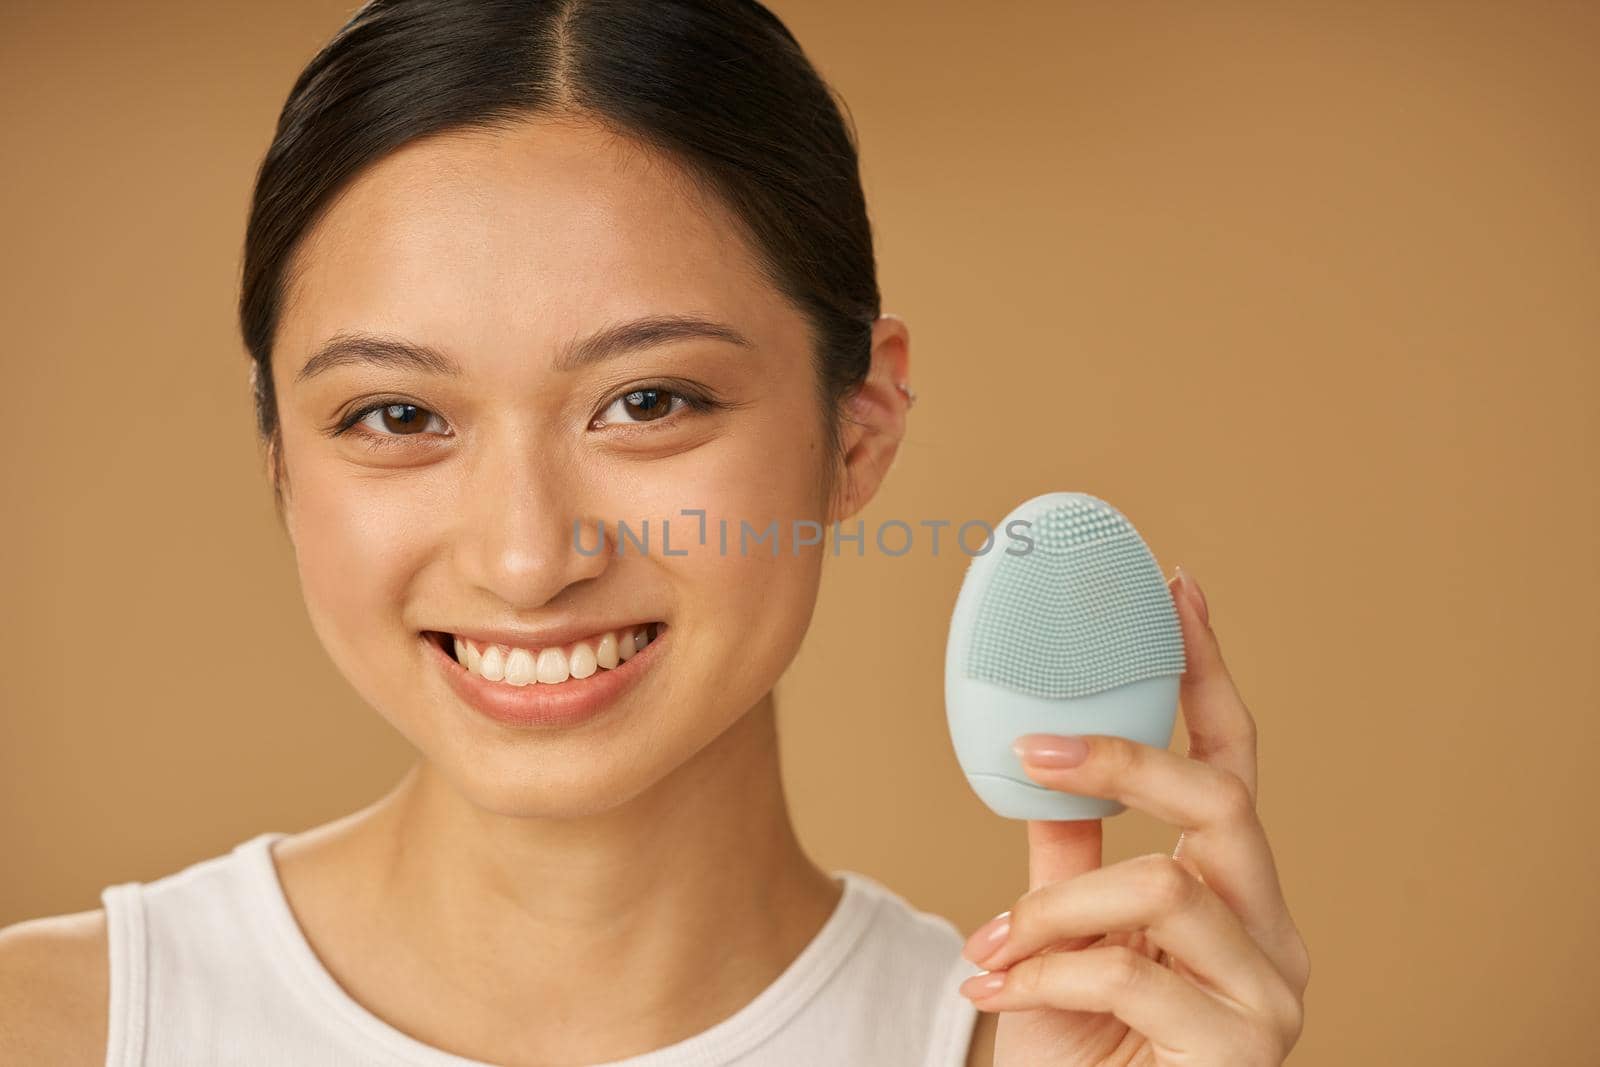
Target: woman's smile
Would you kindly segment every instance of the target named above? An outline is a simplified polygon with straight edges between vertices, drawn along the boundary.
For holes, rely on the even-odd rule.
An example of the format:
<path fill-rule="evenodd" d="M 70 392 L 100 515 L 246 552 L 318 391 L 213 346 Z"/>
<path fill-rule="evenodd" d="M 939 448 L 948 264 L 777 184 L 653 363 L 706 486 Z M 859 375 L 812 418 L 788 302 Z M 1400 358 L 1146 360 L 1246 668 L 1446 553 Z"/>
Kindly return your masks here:
<path fill-rule="evenodd" d="M 544 640 L 524 639 L 508 636 L 457 633 L 446 635 L 445 648 L 467 669 L 489 680 L 519 687 L 531 684 L 562 684 L 570 678 L 584 679 L 601 669 L 609 670 L 628 660 L 656 636 L 658 622 L 602 630 L 565 646 L 554 635 Z"/>
<path fill-rule="evenodd" d="M 668 626 L 662 621 L 601 632 L 567 646 L 555 645 L 539 649 L 484 642 L 438 631 L 425 631 L 422 635 L 430 658 L 443 672 L 452 689 L 465 704 L 499 723 L 516 726 L 570 726 L 588 720 L 617 705 L 623 696 L 660 657 Z"/>

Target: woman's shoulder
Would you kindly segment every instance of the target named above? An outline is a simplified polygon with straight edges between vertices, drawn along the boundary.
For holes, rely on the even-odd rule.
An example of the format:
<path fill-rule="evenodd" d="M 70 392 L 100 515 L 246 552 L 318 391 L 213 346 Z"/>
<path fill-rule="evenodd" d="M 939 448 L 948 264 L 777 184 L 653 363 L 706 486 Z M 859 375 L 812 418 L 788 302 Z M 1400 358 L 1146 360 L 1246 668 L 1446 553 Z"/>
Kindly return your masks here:
<path fill-rule="evenodd" d="M 965 939 L 953 922 L 943 915 L 923 909 L 885 883 L 870 875 L 854 870 L 837 870 L 837 874 L 849 880 L 855 893 L 865 905 L 870 903 L 874 928 L 881 932 L 886 932 L 898 943 L 914 946 L 928 957 L 954 963 L 959 958 Z"/>
<path fill-rule="evenodd" d="M 207 857 L 148 882 L 132 882 L 106 886 L 101 893 L 102 908 L 30 919 L 0 929 L 0 1064 L 32 1063 L 104 1065 L 111 1031 L 111 1008 L 115 995 L 112 965 L 117 951 L 141 953 L 148 923 L 162 921 L 178 927 L 182 936 L 208 938 L 207 944 L 221 940 L 225 927 L 238 931 L 245 902 L 238 899 L 240 885 L 247 886 L 252 847 L 264 847 L 276 834 L 264 834 L 225 853 Z"/>
<path fill-rule="evenodd" d="M 107 923 L 104 908 L 25 920 L 0 929 L 0 1062 L 100 1065 L 105 1062 L 109 976 Z"/>
<path fill-rule="evenodd" d="M 922 1062 L 986 1067 L 992 1057 L 992 1030 L 984 1024 L 972 1001 L 958 993 L 963 980 L 981 970 L 961 956 L 966 938 L 948 917 L 922 908 L 884 882 L 858 871 L 839 871 L 851 881 L 870 933 L 860 949 L 860 963 L 846 985 L 865 1002 L 871 1001 L 876 1027 L 899 1025 L 906 1040 L 924 1040 L 928 1045 Z"/>

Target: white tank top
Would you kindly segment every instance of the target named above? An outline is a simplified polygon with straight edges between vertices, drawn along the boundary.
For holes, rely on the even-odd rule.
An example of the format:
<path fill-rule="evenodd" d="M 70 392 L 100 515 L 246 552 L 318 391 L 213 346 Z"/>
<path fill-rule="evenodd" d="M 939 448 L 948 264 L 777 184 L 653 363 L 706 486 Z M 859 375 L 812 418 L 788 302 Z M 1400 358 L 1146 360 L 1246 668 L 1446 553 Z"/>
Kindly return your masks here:
<path fill-rule="evenodd" d="M 487 1067 L 414 1039 L 361 1006 L 324 968 L 293 916 L 268 848 L 283 832 L 266 832 L 159 880 L 108 885 L 100 894 L 107 915 L 110 970 L 107 1067 Z M 921 911 L 868 875 L 838 869 L 845 890 L 833 914 L 789 967 L 742 1009 L 706 1030 L 673 1045 L 595 1067 L 963 1067 L 977 1009 L 956 988 L 979 969 L 959 956 L 964 940 L 947 918 Z"/>

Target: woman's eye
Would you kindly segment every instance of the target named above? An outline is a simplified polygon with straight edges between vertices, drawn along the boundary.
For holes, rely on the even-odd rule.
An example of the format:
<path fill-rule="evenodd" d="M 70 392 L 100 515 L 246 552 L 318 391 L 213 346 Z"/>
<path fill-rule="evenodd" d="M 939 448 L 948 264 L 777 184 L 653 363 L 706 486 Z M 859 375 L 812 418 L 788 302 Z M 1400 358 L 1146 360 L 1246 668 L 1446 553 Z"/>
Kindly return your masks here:
<path fill-rule="evenodd" d="M 401 445 L 404 438 L 423 438 L 431 433 L 448 436 L 449 431 L 442 418 L 428 409 L 408 402 L 394 400 L 374 403 L 347 416 L 334 435 L 346 434 L 362 440 L 375 449 Z M 639 425 L 666 421 L 687 408 L 695 412 L 709 411 L 718 406 L 717 402 L 686 391 L 651 386 L 631 390 L 617 397 L 591 422 L 591 427 L 615 423 Z"/>
<path fill-rule="evenodd" d="M 388 444 L 387 439 L 420 436 L 426 432 L 431 422 L 442 423 L 442 419 L 427 409 L 413 404 L 402 402 L 387 402 L 370 406 L 357 412 L 346 421 L 345 428 L 360 427 L 360 436 L 376 439 L 375 443 Z"/>
<path fill-rule="evenodd" d="M 632 390 L 618 397 L 594 420 L 594 424 L 628 423 L 637 424 L 661 421 L 686 407 L 696 410 L 708 410 L 710 403 L 689 394 L 658 387 L 647 387 Z"/>

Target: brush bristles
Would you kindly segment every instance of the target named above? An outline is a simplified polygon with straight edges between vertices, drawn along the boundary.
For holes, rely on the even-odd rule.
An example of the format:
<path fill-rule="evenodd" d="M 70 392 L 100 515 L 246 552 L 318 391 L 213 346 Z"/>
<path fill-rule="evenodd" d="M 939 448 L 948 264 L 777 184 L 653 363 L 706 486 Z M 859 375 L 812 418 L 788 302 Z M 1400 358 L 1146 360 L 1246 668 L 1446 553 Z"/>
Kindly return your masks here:
<path fill-rule="evenodd" d="M 1149 677 L 1182 673 L 1185 664 L 1181 630 L 1174 605 L 1157 563 L 1130 523 L 1110 505 L 1088 498 L 1041 512 L 1032 525 L 1033 550 L 999 559 L 977 611 L 965 668 L 968 676 L 1050 699 L 1083 696 Z"/>

